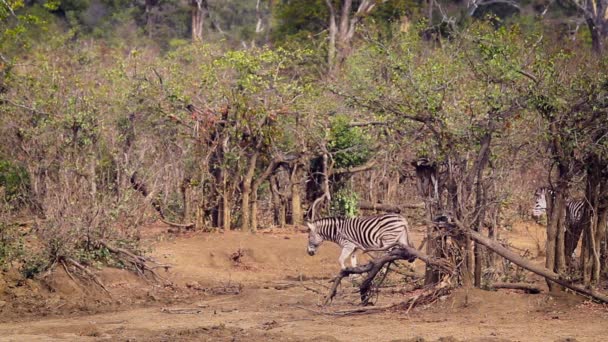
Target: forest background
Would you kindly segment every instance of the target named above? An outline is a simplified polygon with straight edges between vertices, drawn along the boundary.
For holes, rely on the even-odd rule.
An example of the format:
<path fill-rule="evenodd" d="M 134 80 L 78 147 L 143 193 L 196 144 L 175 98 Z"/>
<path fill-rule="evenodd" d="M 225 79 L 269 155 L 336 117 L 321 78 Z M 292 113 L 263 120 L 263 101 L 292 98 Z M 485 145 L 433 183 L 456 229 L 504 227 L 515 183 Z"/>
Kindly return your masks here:
<path fill-rule="evenodd" d="M 33 277 L 68 261 L 74 264 L 131 267 L 119 251 L 145 252 L 139 242 L 140 226 L 157 218 L 174 227 L 209 231 L 237 229 L 246 231 L 302 224 L 303 220 L 329 215 L 353 216 L 385 211 L 406 213 L 412 221 L 429 225 L 426 253 L 446 256 L 437 247 L 443 239 L 429 224 L 436 215 L 449 213 L 465 226 L 498 240 L 498 228 L 529 215 L 535 189 L 543 185 L 554 189 L 547 218 L 546 267 L 562 275 L 568 272 L 584 284 L 598 286 L 605 272 L 608 201 L 608 85 L 604 44 L 608 33 L 608 0 L 484 0 L 474 1 L 356 0 L 199 0 L 185 1 L 163 0 L 128 1 L 84 0 L 44 1 L 0 0 L 0 199 L 0 267 L 18 267 L 25 277 Z M 566 234 L 566 200 L 583 197 L 588 204 L 583 227 L 580 263 L 574 266 L 569 262 L 573 235 Z M 458 257 L 462 283 L 481 286 L 484 264 L 488 262 L 483 249 L 464 237 Z M 21 225 L 31 226 L 36 243 L 24 244 Z M 427 282 L 437 282 L 440 273 L 428 269 Z"/>

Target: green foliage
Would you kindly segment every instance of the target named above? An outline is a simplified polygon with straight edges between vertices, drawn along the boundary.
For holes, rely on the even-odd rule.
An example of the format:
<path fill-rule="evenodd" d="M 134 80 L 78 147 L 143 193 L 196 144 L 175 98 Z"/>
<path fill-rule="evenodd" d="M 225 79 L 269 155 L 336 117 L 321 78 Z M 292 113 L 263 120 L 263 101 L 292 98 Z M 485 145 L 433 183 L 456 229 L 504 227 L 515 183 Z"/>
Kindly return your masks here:
<path fill-rule="evenodd" d="M 23 242 L 19 233 L 18 226 L 2 220 L 0 223 L 0 268 L 4 268 L 9 267 L 11 263 L 21 257 L 24 252 Z"/>
<path fill-rule="evenodd" d="M 309 39 L 323 30 L 327 25 L 327 20 L 329 13 L 327 6 L 324 0 L 293 0 L 282 2 L 278 4 L 275 13 L 275 17 L 277 21 L 276 29 L 273 32 L 275 40 L 282 41 L 289 39 L 294 39 L 298 41 L 304 41 Z"/>
<path fill-rule="evenodd" d="M 347 186 L 342 188 L 336 192 L 333 196 L 330 206 L 331 216 L 349 217 L 356 217 L 359 212 L 358 206 L 359 202 L 359 197 L 357 193 Z"/>
<path fill-rule="evenodd" d="M 3 191 L 2 195 L 5 197 L 0 199 L 0 200 L 8 202 L 23 202 L 26 198 L 29 185 L 29 177 L 25 168 L 14 164 L 7 160 L 0 160 L 0 187 Z"/>
<path fill-rule="evenodd" d="M 25 256 L 22 261 L 20 268 L 20 271 L 24 277 L 29 279 L 33 278 L 37 275 L 45 271 L 50 267 L 50 263 L 51 259 L 46 255 L 42 253 L 37 253 L 29 251 Z"/>
<path fill-rule="evenodd" d="M 52 1 L 48 2 L 44 1 L 42 5 L 36 4 L 26 7 L 22 0 L 9 0 L 0 2 L 0 29 L 0 54 L 3 58 L 0 61 L 0 73 L 2 70 L 2 62 L 5 62 L 17 54 L 27 50 L 33 45 L 45 40 L 49 37 L 48 31 L 53 28 L 52 24 L 53 18 L 49 11 L 55 8 L 56 2 Z"/>
<path fill-rule="evenodd" d="M 337 115 L 332 118 L 330 132 L 328 140 L 328 144 L 329 152 L 332 153 L 335 163 L 335 167 L 341 168 L 350 167 L 361 165 L 368 161 L 371 156 L 371 143 L 370 138 L 360 127 L 349 127 L 350 119 L 344 115 Z"/>

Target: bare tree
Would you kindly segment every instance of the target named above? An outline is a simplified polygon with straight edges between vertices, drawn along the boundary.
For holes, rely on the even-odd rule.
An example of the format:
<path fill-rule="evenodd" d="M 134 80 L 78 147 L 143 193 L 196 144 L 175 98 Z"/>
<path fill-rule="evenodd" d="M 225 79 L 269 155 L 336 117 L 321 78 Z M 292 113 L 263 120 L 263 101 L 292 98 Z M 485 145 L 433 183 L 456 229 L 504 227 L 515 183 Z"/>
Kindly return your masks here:
<path fill-rule="evenodd" d="M 192 16 L 191 14 L 192 36 L 192 40 L 195 41 L 202 42 L 204 37 L 203 31 L 204 29 L 205 21 L 209 16 L 209 8 L 207 0 L 191 0 Z"/>
<path fill-rule="evenodd" d="M 592 50 L 599 55 L 603 53 L 606 36 L 608 35 L 608 0 L 569 0 L 578 10 L 582 14 L 584 18 L 590 33 L 592 42 Z"/>
<path fill-rule="evenodd" d="M 353 0 L 340 0 L 339 6 L 335 6 L 333 0 L 325 0 L 327 6 L 329 11 L 329 23 L 328 28 L 329 32 L 328 63 L 331 72 L 335 72 L 348 56 L 351 52 L 352 48 L 352 41 L 354 37 L 356 28 L 363 18 L 372 12 L 376 5 L 386 0 L 362 0 L 356 10 L 353 10 Z"/>

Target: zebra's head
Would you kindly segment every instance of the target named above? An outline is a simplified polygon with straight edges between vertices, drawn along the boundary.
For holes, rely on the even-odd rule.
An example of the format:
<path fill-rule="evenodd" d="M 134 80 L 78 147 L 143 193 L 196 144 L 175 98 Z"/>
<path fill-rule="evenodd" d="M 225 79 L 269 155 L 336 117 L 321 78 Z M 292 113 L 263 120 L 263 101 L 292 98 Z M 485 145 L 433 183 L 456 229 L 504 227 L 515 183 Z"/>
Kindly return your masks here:
<path fill-rule="evenodd" d="M 317 231 L 316 225 L 312 222 L 306 222 L 306 223 L 308 227 L 308 242 L 307 253 L 311 256 L 315 255 L 316 251 L 319 246 L 323 241 L 323 238 Z"/>
<path fill-rule="evenodd" d="M 546 213 L 547 208 L 547 204 L 546 195 L 548 190 L 544 187 L 540 187 L 542 188 L 538 188 L 535 192 L 535 202 L 534 206 L 532 210 L 532 217 L 537 220 L 539 220 L 542 216 L 542 215 Z"/>

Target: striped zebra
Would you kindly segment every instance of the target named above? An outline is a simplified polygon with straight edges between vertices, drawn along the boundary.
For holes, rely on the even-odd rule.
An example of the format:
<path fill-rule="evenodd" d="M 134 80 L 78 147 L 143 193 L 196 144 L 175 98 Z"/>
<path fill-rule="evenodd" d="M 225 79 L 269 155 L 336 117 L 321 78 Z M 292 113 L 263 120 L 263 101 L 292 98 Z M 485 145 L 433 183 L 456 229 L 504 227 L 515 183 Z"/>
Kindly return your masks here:
<path fill-rule="evenodd" d="M 584 217 L 585 211 L 587 206 L 585 200 L 581 199 L 574 200 L 569 198 L 566 202 L 566 218 L 568 225 L 577 225 L 581 223 Z M 544 214 L 546 215 L 547 207 L 547 202 L 546 198 L 547 194 L 554 196 L 554 191 L 545 187 L 541 187 L 535 191 L 535 204 L 532 213 L 533 218 L 538 219 Z"/>
<path fill-rule="evenodd" d="M 378 216 L 355 218 L 324 218 L 311 222 L 307 222 L 308 230 L 308 244 L 307 251 L 309 255 L 313 256 L 323 241 L 331 241 L 343 248 L 339 260 L 341 269 L 346 269 L 345 262 L 350 256 L 352 266 L 356 268 L 357 264 L 355 252 L 358 250 L 364 251 L 383 250 L 396 246 L 411 247 L 408 234 L 408 224 L 405 218 L 396 214 L 388 214 Z M 413 262 L 414 258 L 408 261 Z"/>
<path fill-rule="evenodd" d="M 579 240 L 583 227 L 584 220 L 587 208 L 587 204 L 585 200 L 581 199 L 568 199 L 566 202 L 566 234 L 565 239 L 566 243 L 565 250 L 566 255 L 573 255 Z M 538 221 L 542 215 L 547 215 L 547 195 L 553 196 L 555 195 L 553 190 L 542 186 L 535 191 L 535 204 L 532 211 L 532 217 Z"/>

